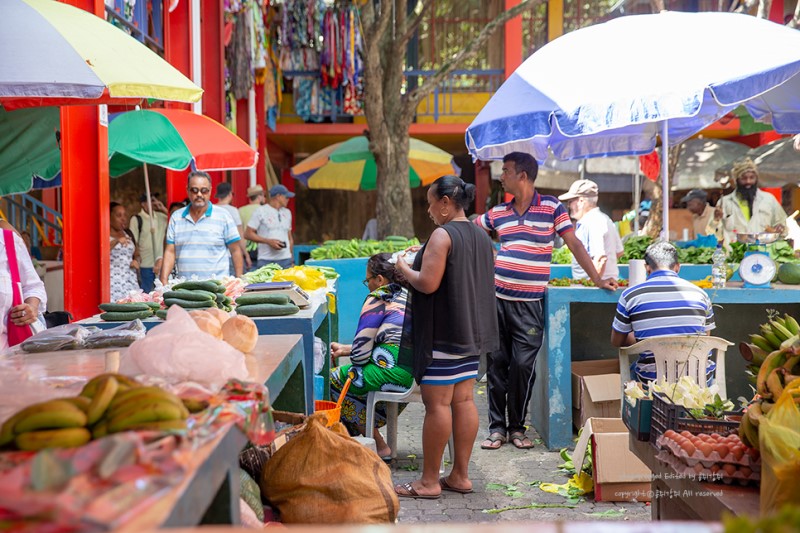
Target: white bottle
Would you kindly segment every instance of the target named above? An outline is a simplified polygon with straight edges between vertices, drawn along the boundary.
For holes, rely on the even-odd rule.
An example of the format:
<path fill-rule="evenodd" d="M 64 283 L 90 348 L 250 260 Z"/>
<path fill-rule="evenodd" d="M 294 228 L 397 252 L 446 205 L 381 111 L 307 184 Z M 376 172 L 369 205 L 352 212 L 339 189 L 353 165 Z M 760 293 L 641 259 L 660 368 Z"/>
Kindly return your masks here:
<path fill-rule="evenodd" d="M 726 256 L 721 244 L 718 244 L 715 251 L 712 256 L 712 284 L 713 288 L 724 288 L 726 284 L 727 272 Z"/>

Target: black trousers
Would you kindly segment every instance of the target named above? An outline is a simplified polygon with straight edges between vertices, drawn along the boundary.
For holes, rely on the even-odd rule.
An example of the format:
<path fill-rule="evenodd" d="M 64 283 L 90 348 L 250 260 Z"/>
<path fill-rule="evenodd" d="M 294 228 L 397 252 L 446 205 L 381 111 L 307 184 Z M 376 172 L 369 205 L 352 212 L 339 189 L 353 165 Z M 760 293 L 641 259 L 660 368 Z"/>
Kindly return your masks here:
<path fill-rule="evenodd" d="M 535 360 L 542 344 L 544 331 L 543 300 L 527 301 L 513 301 L 497 298 L 496 303 L 499 323 L 500 349 L 487 356 L 487 383 L 489 418 L 489 433 L 509 434 L 513 432 L 524 432 L 528 406 L 535 378 Z"/>

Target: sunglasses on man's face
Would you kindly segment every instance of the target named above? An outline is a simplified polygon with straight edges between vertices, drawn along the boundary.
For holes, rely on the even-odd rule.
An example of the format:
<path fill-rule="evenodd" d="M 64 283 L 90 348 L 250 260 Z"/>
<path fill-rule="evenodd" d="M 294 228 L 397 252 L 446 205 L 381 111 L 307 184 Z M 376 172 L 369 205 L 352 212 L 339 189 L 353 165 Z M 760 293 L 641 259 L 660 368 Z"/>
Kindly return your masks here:
<path fill-rule="evenodd" d="M 203 188 L 192 187 L 188 189 L 189 192 L 193 194 L 198 194 L 207 195 L 210 193 L 210 189 L 205 187 Z"/>

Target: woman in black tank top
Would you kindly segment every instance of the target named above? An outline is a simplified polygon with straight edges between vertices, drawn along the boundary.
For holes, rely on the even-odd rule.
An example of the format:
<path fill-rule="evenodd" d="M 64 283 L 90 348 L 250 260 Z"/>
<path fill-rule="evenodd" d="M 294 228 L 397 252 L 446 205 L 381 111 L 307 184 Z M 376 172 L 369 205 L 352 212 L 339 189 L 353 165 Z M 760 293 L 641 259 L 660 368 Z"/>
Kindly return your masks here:
<path fill-rule="evenodd" d="M 394 487 L 400 497 L 438 498 L 443 490 L 465 493 L 472 492 L 472 483 L 468 474 L 468 466 L 479 423 L 473 393 L 479 357 L 498 348 L 499 338 L 495 306 L 493 245 L 485 231 L 467 219 L 464 212 L 474 199 L 474 186 L 454 176 L 446 176 L 436 180 L 428 190 L 429 215 L 439 227 L 419 251 L 411 268 L 402 258 L 397 261 L 397 268 L 411 284 L 399 356 L 401 365 L 406 364 L 412 368 L 415 380 L 419 383 L 425 410 L 423 429 L 423 470 L 421 479 Z M 454 460 L 451 475 L 439 478 L 439 467 L 444 448 L 454 427 L 459 429 L 454 434 Z"/>

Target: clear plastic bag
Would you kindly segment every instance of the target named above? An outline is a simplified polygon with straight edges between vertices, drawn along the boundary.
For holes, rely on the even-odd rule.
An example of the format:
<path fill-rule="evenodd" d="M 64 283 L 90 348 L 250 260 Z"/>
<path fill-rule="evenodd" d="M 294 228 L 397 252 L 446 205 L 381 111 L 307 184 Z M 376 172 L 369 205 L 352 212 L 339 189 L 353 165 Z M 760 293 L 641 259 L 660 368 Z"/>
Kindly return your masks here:
<path fill-rule="evenodd" d="M 67 324 L 57 327 L 45 330 L 30 337 L 21 343 L 22 350 L 29 353 L 79 349 L 84 347 L 86 339 L 93 333 L 100 331 L 98 327 L 87 327 L 76 324 Z"/>
<path fill-rule="evenodd" d="M 762 417 L 759 427 L 759 447 L 762 463 L 761 475 L 760 506 L 761 515 L 764 516 L 777 511 L 786 504 L 797 506 L 800 502 L 800 410 L 794 400 L 794 393 L 800 392 L 800 378 L 789 384 L 767 416 Z"/>
<path fill-rule="evenodd" d="M 90 335 L 85 341 L 85 347 L 89 349 L 97 348 L 118 347 L 125 347 L 130 345 L 137 340 L 144 338 L 147 330 L 140 319 L 136 319 L 113 328 L 104 330 L 100 330 Z"/>
<path fill-rule="evenodd" d="M 199 329 L 195 322 L 187 312 L 178 306 L 172 306 L 168 312 L 166 322 L 150 330 L 144 338 L 134 342 L 123 356 L 120 367 L 120 373 L 133 376 L 144 374 L 159 376 L 173 382 L 184 381 L 194 381 L 208 385 L 213 389 L 220 387 L 230 378 L 247 379 L 249 374 L 245 364 L 245 355 L 227 343 L 217 339 Z"/>

